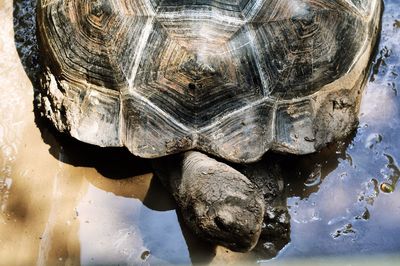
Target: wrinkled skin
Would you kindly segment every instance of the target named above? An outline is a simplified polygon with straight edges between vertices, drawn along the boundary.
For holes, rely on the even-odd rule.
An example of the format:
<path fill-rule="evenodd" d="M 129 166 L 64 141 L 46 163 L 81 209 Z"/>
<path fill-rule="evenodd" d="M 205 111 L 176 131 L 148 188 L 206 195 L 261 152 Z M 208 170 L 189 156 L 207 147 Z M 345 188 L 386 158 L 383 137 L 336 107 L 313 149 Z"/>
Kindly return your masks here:
<path fill-rule="evenodd" d="M 246 252 L 254 248 L 274 254 L 282 246 L 274 244 L 275 240 L 286 243 L 289 238 L 289 218 L 286 206 L 286 202 L 281 200 L 283 185 L 277 166 L 267 165 L 260 163 L 245 166 L 239 165 L 229 166 L 198 152 L 188 152 L 183 155 L 174 156 L 157 160 L 154 164 L 155 171 L 164 184 L 173 195 L 181 211 L 184 221 L 193 231 L 198 236 L 213 243 L 220 244 L 234 251 Z"/>
<path fill-rule="evenodd" d="M 248 178 L 258 188 L 262 195 L 265 209 L 260 237 L 254 250 L 263 256 L 261 257 L 274 257 L 290 240 L 290 218 L 287 207 L 286 198 L 284 194 L 284 182 L 282 176 L 282 171 L 281 166 L 282 164 L 277 157 L 270 160 L 267 159 L 253 164 L 245 165 L 235 165 L 234 167 L 236 168 Z"/>

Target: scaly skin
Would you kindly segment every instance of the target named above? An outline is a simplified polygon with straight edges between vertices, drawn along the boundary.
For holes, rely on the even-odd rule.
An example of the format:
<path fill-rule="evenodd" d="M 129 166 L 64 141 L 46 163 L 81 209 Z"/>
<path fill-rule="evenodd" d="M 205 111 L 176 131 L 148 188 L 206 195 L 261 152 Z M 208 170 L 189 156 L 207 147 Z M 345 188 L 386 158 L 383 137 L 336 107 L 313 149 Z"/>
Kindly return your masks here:
<path fill-rule="evenodd" d="M 168 160 L 162 160 L 155 163 L 156 172 L 163 182 L 172 193 L 181 211 L 185 222 L 199 237 L 224 246 L 234 251 L 246 252 L 252 249 L 257 243 L 261 232 L 265 209 L 263 197 L 260 190 L 242 174 L 228 165 L 217 161 L 199 152 L 190 151 L 184 154 L 180 164 Z"/>

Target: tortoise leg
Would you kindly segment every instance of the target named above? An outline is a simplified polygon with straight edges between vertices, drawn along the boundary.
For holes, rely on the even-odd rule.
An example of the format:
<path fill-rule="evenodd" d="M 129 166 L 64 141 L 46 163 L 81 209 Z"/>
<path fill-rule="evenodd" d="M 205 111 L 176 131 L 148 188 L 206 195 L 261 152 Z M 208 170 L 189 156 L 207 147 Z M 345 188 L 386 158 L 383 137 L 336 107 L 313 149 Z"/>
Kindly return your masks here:
<path fill-rule="evenodd" d="M 264 203 L 262 195 L 255 185 L 242 174 L 231 167 L 196 151 L 190 151 L 181 155 L 179 159 L 158 160 L 155 164 L 155 171 L 173 195 L 181 211 L 185 222 L 197 235 L 211 242 L 222 245 L 234 251 L 246 252 L 250 250 L 256 245 L 261 232 L 264 213 Z"/>

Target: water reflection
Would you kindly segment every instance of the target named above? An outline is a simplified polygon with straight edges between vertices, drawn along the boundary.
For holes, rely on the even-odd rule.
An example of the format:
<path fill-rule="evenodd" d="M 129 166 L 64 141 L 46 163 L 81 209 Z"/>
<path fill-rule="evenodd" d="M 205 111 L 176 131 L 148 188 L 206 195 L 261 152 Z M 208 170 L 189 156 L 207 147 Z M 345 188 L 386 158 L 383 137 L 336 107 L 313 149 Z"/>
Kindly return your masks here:
<path fill-rule="evenodd" d="M 118 196 L 90 185 L 87 192 L 81 200 L 77 207 L 80 222 L 79 237 L 81 245 L 81 263 L 85 265 L 111 264 L 136 265 L 144 263 L 151 265 L 186 264 L 190 264 L 190 260 L 186 243 L 180 229 L 177 216 L 174 210 L 157 212 L 148 208 L 137 199 Z"/>
<path fill-rule="evenodd" d="M 0 229 L 1 259 L 7 264 L 55 264 L 59 263 L 82 264 L 116 263 L 127 264 L 188 264 L 193 263 L 240 264 L 269 258 L 274 255 L 257 252 L 246 254 L 234 253 L 220 247 L 215 247 L 195 238 L 181 223 L 173 201 L 156 179 L 152 177 L 149 161 L 131 156 L 125 149 L 103 149 L 81 143 L 58 133 L 38 116 L 31 115 L 33 87 L 25 75 L 35 84 L 38 69 L 34 14 L 35 0 L 16 0 L 13 15 L 10 3 L 0 2 L 0 20 L 7 30 L 0 33 L 0 53 L 4 62 L 0 62 L 0 109 L 1 171 L 0 182 L 1 224 Z M 398 189 L 400 148 L 400 102 L 398 93 L 400 68 L 399 5 L 395 0 L 387 0 L 383 19 L 381 40 L 370 80 L 363 97 L 360 116 L 360 125 L 356 132 L 345 141 L 330 145 L 319 153 L 300 157 L 276 155 L 267 155 L 263 161 L 250 167 L 264 167 L 272 161 L 282 166 L 285 185 L 282 206 L 287 207 L 290 215 L 290 243 L 284 247 L 273 261 L 265 262 L 274 264 L 295 258 L 327 256 L 397 254 L 400 250 L 400 206 Z M 19 57 L 13 51 L 18 50 Z"/>

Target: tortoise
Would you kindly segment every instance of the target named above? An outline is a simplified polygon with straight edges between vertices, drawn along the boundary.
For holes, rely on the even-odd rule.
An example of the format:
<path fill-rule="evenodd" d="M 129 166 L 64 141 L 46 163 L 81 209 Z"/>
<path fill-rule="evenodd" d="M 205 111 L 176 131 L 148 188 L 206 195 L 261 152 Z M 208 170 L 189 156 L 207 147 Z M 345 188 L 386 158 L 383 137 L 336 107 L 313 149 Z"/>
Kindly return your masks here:
<path fill-rule="evenodd" d="M 356 127 L 362 89 L 366 81 L 370 59 L 378 33 L 382 2 L 377 0 L 162 0 L 39 0 L 37 11 L 38 36 L 43 68 L 40 83 L 40 105 L 44 115 L 51 120 L 56 128 L 81 141 L 104 147 L 124 146 L 134 155 L 145 158 L 158 158 L 173 154 L 180 154 L 179 171 L 160 169 L 162 179 L 174 196 L 186 222 L 199 236 L 237 251 L 246 251 L 252 249 L 260 236 L 265 209 L 262 191 L 244 175 L 231 167 L 228 162 L 244 164 L 258 161 L 268 151 L 302 155 L 315 152 L 330 143 L 345 137 Z"/>

